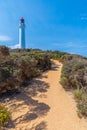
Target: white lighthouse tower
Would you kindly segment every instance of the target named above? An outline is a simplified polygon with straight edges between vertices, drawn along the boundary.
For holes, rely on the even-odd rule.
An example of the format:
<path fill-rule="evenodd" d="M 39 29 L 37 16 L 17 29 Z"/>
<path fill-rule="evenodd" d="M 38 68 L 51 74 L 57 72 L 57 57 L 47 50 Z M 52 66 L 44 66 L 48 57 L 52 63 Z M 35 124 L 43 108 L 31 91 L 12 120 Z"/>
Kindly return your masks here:
<path fill-rule="evenodd" d="M 22 49 L 25 49 L 25 22 L 23 16 L 20 20 L 19 27 L 19 43 Z"/>

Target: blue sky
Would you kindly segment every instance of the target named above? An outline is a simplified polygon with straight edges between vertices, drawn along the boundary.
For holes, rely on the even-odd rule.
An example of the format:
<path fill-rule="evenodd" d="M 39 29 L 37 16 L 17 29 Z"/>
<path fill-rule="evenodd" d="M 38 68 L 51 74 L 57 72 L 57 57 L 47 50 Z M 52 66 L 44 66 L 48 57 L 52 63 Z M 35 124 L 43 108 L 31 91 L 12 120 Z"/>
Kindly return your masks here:
<path fill-rule="evenodd" d="M 20 16 L 25 18 L 26 30 L 26 47 L 29 48 L 39 48 L 45 50 L 57 50 L 80 54 L 86 56 L 87 56 L 87 0 L 38 0 L 0 0 L 0 45 L 8 45 L 6 46 L 14 47 L 18 46 L 18 29 Z"/>

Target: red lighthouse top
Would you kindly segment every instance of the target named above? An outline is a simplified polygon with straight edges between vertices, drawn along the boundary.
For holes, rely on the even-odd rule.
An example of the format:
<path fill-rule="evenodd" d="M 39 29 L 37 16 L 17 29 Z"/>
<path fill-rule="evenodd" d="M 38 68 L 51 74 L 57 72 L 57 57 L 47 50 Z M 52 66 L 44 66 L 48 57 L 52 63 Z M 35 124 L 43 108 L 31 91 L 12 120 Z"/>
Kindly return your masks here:
<path fill-rule="evenodd" d="M 24 18 L 23 17 L 19 19 L 21 20 L 19 21 L 24 22 Z"/>

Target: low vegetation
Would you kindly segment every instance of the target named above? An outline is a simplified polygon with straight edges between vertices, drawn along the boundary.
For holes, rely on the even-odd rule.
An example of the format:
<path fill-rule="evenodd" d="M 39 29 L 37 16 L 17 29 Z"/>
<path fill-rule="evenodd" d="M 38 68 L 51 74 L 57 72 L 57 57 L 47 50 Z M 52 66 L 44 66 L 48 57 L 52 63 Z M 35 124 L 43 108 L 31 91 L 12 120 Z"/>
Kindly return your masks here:
<path fill-rule="evenodd" d="M 10 115 L 5 106 L 1 103 L 0 104 L 0 128 L 3 126 L 7 125 L 10 118 Z"/>
<path fill-rule="evenodd" d="M 19 88 L 22 84 L 24 84 L 26 80 L 30 80 L 30 79 L 39 75 L 44 71 L 50 69 L 51 69 L 51 63 L 50 56 L 45 52 L 43 52 L 39 50 L 40 51 L 35 51 L 34 49 L 34 51 L 27 49 L 21 50 L 23 49 L 11 50 L 9 53 L 9 49 L 5 47 L 1 46 L 0 49 L 0 57 L 1 55 L 0 64 L 0 94 L 3 93 L 10 91 L 14 91 L 14 90 Z"/>
<path fill-rule="evenodd" d="M 67 55 L 63 56 L 60 60 L 63 64 L 61 79 L 61 83 L 66 90 L 72 90 L 74 93 L 75 97 L 77 101 L 77 106 L 80 114 L 87 116 L 87 58 L 77 55 Z"/>
<path fill-rule="evenodd" d="M 48 54 L 50 54 L 51 58 L 55 60 L 59 60 L 61 57 L 67 55 L 65 54 L 69 54 L 65 52 L 61 52 L 56 50 L 57 51 L 47 51 Z"/>

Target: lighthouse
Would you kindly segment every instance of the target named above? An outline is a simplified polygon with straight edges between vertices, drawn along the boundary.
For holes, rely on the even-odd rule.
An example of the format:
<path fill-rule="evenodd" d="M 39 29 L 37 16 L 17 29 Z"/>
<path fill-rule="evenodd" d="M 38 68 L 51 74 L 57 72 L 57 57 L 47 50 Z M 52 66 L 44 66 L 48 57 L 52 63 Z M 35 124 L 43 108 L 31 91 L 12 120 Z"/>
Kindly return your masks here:
<path fill-rule="evenodd" d="M 19 30 L 19 43 L 22 49 L 25 49 L 25 21 L 23 17 L 21 19 L 20 17 Z"/>

